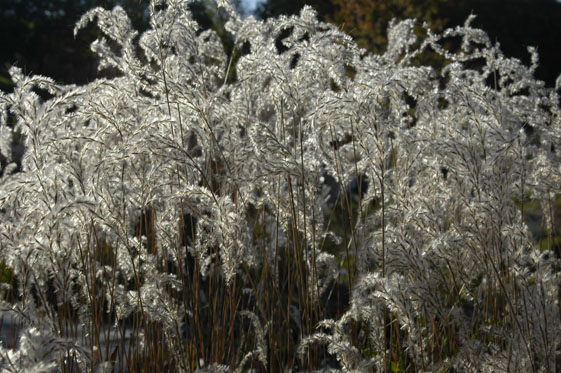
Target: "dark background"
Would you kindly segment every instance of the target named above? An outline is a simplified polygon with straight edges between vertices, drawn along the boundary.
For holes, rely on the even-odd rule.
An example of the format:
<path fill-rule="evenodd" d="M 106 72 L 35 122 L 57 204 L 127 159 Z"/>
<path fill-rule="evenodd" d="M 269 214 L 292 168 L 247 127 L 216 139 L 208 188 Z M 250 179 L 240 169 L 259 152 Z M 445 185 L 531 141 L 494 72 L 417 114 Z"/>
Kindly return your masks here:
<path fill-rule="evenodd" d="M 506 55 L 516 57 L 528 64 L 530 59 L 526 46 L 537 46 L 540 57 L 540 67 L 536 74 L 538 78 L 544 80 L 548 86 L 553 86 L 561 68 L 561 3 L 554 0 L 326 0 L 265 0 L 256 10 L 256 17 L 267 17 L 282 14 L 296 14 L 306 2 L 318 10 L 320 19 L 334 23 L 353 36 L 360 46 L 376 52 L 382 52 L 385 46 L 385 31 L 389 20 L 394 17 L 403 18 L 413 17 L 427 21 L 431 27 L 437 30 L 463 23 L 467 16 L 472 13 L 478 16 L 474 24 L 488 32 L 493 41 L 499 41 Z M 12 84 L 7 71 L 12 64 L 21 67 L 26 74 L 40 74 L 54 78 L 57 82 L 82 84 L 93 80 L 98 76 L 96 59 L 88 46 L 100 32 L 92 24 L 74 38 L 73 31 L 74 25 L 83 13 L 96 5 L 109 9 L 118 4 L 124 7 L 136 28 L 140 30 L 146 29 L 148 17 L 148 0 L 0 0 L 0 33 L 2 40 L 0 51 L 0 90 L 9 91 Z M 192 4 L 192 10 L 204 27 L 221 28 L 220 17 L 216 17 L 211 8 L 199 1 Z M 237 1 L 238 8 L 243 11 L 243 6 Z"/>
<path fill-rule="evenodd" d="M 96 38 L 98 31 L 92 25 L 81 32 L 74 39 L 73 30 L 75 24 L 83 13 L 96 6 L 102 6 L 110 9 L 117 3 L 121 3 L 129 10 L 129 14 L 136 26 L 141 25 L 146 16 L 138 0 L 0 0 L 0 33 L 2 37 L 0 52 L 0 89 L 8 91 L 11 84 L 7 70 L 13 65 L 21 67 L 26 74 L 40 74 L 54 78 L 57 82 L 82 84 L 95 79 L 97 70 L 97 63 L 94 55 L 89 48 L 89 44 Z"/>

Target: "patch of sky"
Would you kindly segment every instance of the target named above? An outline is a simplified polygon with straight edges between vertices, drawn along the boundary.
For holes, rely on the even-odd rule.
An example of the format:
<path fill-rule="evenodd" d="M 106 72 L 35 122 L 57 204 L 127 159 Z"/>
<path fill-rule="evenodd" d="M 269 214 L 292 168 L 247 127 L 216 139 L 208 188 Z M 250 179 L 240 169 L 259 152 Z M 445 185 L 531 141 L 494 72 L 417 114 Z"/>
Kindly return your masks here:
<path fill-rule="evenodd" d="M 254 13 L 257 7 L 260 3 L 264 2 L 264 0 L 243 0 L 241 1 L 243 8 L 244 6 L 245 13 L 249 15 Z"/>

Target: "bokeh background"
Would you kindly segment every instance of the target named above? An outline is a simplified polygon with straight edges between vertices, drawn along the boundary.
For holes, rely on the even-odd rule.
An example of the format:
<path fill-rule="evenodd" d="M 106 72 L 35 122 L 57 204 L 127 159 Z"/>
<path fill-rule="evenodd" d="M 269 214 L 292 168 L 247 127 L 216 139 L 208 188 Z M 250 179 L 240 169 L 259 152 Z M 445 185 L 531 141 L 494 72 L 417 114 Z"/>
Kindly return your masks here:
<path fill-rule="evenodd" d="M 529 63 L 528 45 L 537 47 L 540 57 L 540 67 L 535 75 L 552 87 L 561 69 L 561 3 L 556 0 L 289 0 L 234 0 L 235 4 L 244 15 L 264 18 L 281 14 L 295 14 L 306 4 L 313 6 L 318 12 L 320 19 L 337 25 L 353 36 L 360 46 L 375 52 L 383 51 L 385 44 L 385 32 L 388 22 L 395 17 L 400 19 L 414 17 L 427 22 L 435 30 L 462 24 L 469 14 L 477 15 L 475 25 L 487 31 L 492 39 L 499 42 L 505 54 Z M 85 11 L 96 6 L 110 8 L 120 4 L 128 13 L 137 29 L 141 30 L 147 28 L 149 0 L 0 0 L 0 34 L 2 38 L 0 53 L 0 90 L 9 91 L 11 86 L 8 70 L 12 65 L 20 66 L 26 74 L 39 74 L 49 76 L 62 83 L 85 83 L 98 77 L 97 62 L 89 47 L 99 31 L 92 26 L 82 31 L 74 38 L 73 31 L 74 24 Z M 191 9 L 203 26 L 223 30 L 221 23 L 223 19 L 213 6 L 202 0 L 192 2 Z"/>

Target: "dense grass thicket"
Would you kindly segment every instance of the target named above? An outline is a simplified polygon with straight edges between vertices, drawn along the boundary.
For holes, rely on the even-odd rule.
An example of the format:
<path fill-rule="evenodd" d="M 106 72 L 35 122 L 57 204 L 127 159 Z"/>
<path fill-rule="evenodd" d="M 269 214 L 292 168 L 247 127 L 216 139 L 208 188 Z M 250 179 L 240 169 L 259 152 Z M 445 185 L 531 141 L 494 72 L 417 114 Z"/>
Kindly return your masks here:
<path fill-rule="evenodd" d="M 8 372 L 37 371 L 303 371 L 326 370 L 394 372 L 546 372 L 561 371 L 560 263 L 554 210 L 561 184 L 561 124 L 559 94 L 561 79 L 553 90 L 533 78 L 539 57 L 531 47 L 532 66 L 503 55 L 483 31 L 466 24 L 437 35 L 412 20 L 390 24 L 387 50 L 381 55 L 368 54 L 334 26 L 318 22 L 313 9 L 305 7 L 298 16 L 261 21 L 240 17 L 226 0 L 217 0 L 234 46 L 230 54 L 215 31 L 199 29 L 188 9 L 189 0 L 151 0 L 149 29 L 139 36 L 122 8 L 90 10 L 77 24 L 76 32 L 93 21 L 104 35 L 92 44 L 102 69 L 110 68 L 114 78 L 101 78 L 83 86 L 62 86 L 44 76 L 24 76 L 19 68 L 10 70 L 15 87 L 11 93 L 0 93 L 0 150 L 3 162 L 0 184 L 0 316 L 4 338 L 0 347 L 0 370 Z M 526 218 L 529 207 L 542 220 L 546 239 L 539 244 Z M 428 60 L 438 61 L 436 68 L 420 64 Z"/>

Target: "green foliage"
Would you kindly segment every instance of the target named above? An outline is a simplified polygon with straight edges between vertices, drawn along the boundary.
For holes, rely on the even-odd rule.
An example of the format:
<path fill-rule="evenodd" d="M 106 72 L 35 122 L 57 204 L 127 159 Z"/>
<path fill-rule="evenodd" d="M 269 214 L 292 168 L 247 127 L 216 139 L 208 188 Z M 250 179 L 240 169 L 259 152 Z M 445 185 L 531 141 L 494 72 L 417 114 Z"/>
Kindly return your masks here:
<path fill-rule="evenodd" d="M 9 267 L 5 265 L 5 263 L 0 261 L 0 283 L 8 284 L 12 284 L 11 283 L 13 279 L 13 270 Z"/>

